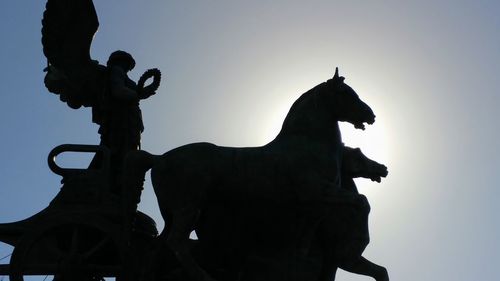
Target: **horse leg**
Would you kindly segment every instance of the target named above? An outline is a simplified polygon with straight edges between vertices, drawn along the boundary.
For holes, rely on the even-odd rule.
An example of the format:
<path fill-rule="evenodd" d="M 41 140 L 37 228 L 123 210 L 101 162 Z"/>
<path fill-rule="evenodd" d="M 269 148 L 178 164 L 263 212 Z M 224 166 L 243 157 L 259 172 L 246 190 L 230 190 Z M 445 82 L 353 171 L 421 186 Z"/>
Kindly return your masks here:
<path fill-rule="evenodd" d="M 329 267 L 328 265 L 324 264 L 324 266 L 328 266 L 328 267 L 329 268 L 323 268 L 323 269 L 320 276 L 319 281 L 334 281 L 336 276 L 336 274 L 338 267 L 335 265 L 330 265 Z"/>
<path fill-rule="evenodd" d="M 299 211 L 299 216 L 297 220 L 297 238 L 296 236 L 298 254 L 301 256 L 307 256 L 311 248 L 316 235 L 318 231 L 325 216 L 326 212 L 323 208 L 319 208 L 317 204 L 301 204 Z"/>
<path fill-rule="evenodd" d="M 197 281 L 214 281 L 198 264 L 190 253 L 189 235 L 198 216 L 199 212 L 195 207 L 188 207 L 181 210 L 174 211 L 170 217 L 172 220 L 168 227 L 169 228 L 166 240 L 167 245 L 174 253 L 177 259 L 186 271 L 190 278 Z"/>
<path fill-rule="evenodd" d="M 323 254 L 322 269 L 320 275 L 319 281 L 334 281 L 335 279 L 337 270 L 339 266 L 334 256 L 334 252 L 330 249 L 334 249 L 332 241 L 327 239 L 323 238 L 322 248 L 323 250 Z M 328 229 L 323 226 L 322 233 L 325 234 Z"/>
<path fill-rule="evenodd" d="M 361 256 L 358 260 L 350 262 L 344 263 L 339 267 L 342 269 L 352 273 L 364 275 L 373 277 L 377 281 L 389 281 L 389 277 L 386 269 L 383 267 L 373 263 Z"/>
<path fill-rule="evenodd" d="M 328 280 L 333 281 L 334 281 L 336 277 L 336 273 L 338 268 L 339 267 L 335 266 L 333 267 L 332 268 L 330 274 L 330 276 Z"/>
<path fill-rule="evenodd" d="M 321 250 L 322 264 L 322 269 L 320 274 L 319 281 L 334 281 L 335 279 L 337 270 L 339 266 L 339 263 L 335 256 L 335 240 L 331 238 L 335 236 L 336 227 L 335 223 L 329 220 L 323 221 L 318 230 L 318 234 L 317 238 L 319 241 L 319 246 Z M 330 218 L 331 220 L 331 215 L 326 219 Z"/>

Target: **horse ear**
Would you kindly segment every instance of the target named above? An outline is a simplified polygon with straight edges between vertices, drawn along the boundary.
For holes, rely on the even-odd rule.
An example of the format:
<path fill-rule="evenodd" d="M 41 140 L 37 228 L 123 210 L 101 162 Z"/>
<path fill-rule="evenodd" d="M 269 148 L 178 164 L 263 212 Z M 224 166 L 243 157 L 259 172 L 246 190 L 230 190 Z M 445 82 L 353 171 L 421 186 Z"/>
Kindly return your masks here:
<path fill-rule="evenodd" d="M 338 67 L 336 67 L 335 74 L 333 78 L 328 80 L 329 81 L 332 83 L 337 84 L 337 83 L 341 83 L 343 82 L 345 78 L 339 76 Z"/>

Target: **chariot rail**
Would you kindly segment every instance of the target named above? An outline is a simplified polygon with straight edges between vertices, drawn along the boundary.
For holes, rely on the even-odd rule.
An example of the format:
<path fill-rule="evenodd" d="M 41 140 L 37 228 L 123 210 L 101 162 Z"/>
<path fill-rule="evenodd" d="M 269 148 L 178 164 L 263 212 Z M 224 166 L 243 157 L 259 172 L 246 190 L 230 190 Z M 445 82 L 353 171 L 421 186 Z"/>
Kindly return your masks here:
<path fill-rule="evenodd" d="M 104 146 L 100 145 L 94 145 L 72 144 L 64 144 L 58 146 L 51 150 L 48 156 L 48 165 L 52 172 L 61 176 L 65 177 L 70 176 L 76 174 L 81 174 L 82 172 L 89 173 L 105 173 L 108 171 L 110 164 L 110 152 L 108 148 Z M 99 169 L 89 169 L 67 168 L 60 167 L 55 161 L 58 155 L 67 152 L 96 152 L 96 158 L 98 154 L 102 155 L 102 158 Z"/>

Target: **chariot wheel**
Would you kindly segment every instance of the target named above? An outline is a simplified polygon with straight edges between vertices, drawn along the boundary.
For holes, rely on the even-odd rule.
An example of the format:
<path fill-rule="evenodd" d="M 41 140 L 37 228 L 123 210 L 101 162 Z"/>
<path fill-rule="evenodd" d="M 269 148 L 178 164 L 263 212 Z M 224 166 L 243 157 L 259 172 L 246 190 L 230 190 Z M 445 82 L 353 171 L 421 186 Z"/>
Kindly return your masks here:
<path fill-rule="evenodd" d="M 65 280 L 90 281 L 97 281 L 109 276 L 118 276 L 123 273 L 124 257 L 124 248 L 120 240 L 120 227 L 115 225 L 114 229 L 107 223 L 97 218 L 87 218 L 82 220 L 70 215 L 71 219 L 58 218 L 23 237 L 13 251 L 10 263 L 10 281 L 24 281 L 24 276 L 31 275 L 54 275 L 54 280 L 61 281 Z"/>

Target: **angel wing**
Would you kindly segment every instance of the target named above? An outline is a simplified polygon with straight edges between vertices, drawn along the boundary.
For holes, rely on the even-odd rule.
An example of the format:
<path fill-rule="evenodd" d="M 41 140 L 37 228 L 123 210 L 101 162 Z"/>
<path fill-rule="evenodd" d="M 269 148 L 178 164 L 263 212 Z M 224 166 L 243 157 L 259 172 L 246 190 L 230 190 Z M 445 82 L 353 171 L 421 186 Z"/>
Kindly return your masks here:
<path fill-rule="evenodd" d="M 66 102 L 70 107 L 75 109 L 84 106 L 88 107 L 96 104 L 100 95 L 106 87 L 106 67 L 91 59 L 90 54 L 91 43 L 99 25 L 97 14 L 92 0 L 48 0 L 42 21 L 42 38 L 43 52 L 48 61 L 47 73 L 44 80 L 46 86 L 49 91 L 60 96 L 61 101 Z"/>

